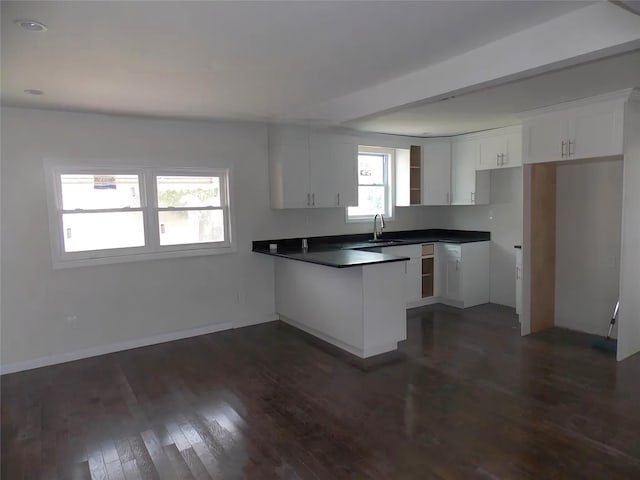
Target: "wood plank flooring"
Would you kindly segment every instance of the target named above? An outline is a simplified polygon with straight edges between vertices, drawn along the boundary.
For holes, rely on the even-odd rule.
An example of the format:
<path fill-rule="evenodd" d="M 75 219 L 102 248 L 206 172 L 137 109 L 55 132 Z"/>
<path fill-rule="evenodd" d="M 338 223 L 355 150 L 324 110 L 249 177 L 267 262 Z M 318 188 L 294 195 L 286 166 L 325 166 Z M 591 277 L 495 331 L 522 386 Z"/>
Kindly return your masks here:
<path fill-rule="evenodd" d="M 613 357 L 591 349 L 589 336 L 558 329 L 521 339 L 513 309 L 489 305 L 463 310 L 438 305 L 408 311 L 408 340 L 401 346 L 408 359 L 366 373 L 312 346 L 276 323 L 218 333 L 10 375 L 2 376 L 2 479 L 127 479 L 639 479 L 640 470 L 640 356 L 617 365 Z"/>

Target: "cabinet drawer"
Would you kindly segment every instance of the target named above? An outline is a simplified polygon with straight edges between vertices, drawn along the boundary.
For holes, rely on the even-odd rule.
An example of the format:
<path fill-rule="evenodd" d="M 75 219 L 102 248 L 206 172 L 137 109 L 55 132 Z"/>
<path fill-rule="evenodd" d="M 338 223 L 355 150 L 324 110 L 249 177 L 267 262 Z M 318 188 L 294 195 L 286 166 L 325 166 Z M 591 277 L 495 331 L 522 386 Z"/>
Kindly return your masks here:
<path fill-rule="evenodd" d="M 422 245 L 422 256 L 431 255 L 435 254 L 434 253 L 434 245 L 432 244 L 426 244 Z"/>
<path fill-rule="evenodd" d="M 412 258 L 420 258 L 420 245 L 402 245 L 404 246 L 383 247 L 381 250 L 382 253 L 400 256 L 404 256 Z"/>

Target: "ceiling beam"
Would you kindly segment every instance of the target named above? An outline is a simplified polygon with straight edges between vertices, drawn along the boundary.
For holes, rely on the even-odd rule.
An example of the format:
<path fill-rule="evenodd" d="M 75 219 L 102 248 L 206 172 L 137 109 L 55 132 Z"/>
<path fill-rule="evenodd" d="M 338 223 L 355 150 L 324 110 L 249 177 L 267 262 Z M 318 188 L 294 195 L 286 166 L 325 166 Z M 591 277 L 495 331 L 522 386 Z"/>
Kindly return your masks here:
<path fill-rule="evenodd" d="M 569 13 L 480 47 L 461 55 L 423 69 L 365 89 L 316 105 L 307 106 L 291 112 L 284 112 L 281 118 L 334 125 L 420 102 L 434 101 L 454 95 L 515 80 L 640 48 L 640 18 L 608 2 L 602 2 Z"/>

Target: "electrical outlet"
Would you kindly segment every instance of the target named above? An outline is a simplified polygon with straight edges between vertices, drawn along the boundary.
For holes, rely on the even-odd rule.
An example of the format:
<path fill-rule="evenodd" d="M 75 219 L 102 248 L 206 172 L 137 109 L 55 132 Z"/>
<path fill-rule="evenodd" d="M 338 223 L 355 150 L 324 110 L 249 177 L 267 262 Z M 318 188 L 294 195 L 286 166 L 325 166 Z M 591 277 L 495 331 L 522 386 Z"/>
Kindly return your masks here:
<path fill-rule="evenodd" d="M 78 327 L 78 319 L 76 315 L 71 315 L 66 318 L 67 327 L 74 329 Z"/>

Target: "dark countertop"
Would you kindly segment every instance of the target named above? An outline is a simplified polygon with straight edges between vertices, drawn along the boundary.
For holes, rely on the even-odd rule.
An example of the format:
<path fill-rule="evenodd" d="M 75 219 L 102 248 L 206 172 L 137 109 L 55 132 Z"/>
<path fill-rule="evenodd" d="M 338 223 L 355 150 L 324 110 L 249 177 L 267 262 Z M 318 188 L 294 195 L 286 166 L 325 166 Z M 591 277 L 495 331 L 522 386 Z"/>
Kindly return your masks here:
<path fill-rule="evenodd" d="M 490 232 L 432 229 L 407 231 L 385 232 L 379 241 L 371 241 L 372 234 L 360 234 L 314 237 L 307 237 L 309 249 L 306 253 L 301 250 L 302 237 L 295 238 L 253 241 L 253 252 L 339 268 L 410 260 L 406 257 L 403 257 L 375 252 L 363 251 L 364 249 L 438 242 L 455 243 L 466 243 L 490 240 Z M 278 245 L 277 253 L 269 251 L 269 245 L 274 243 Z"/>

